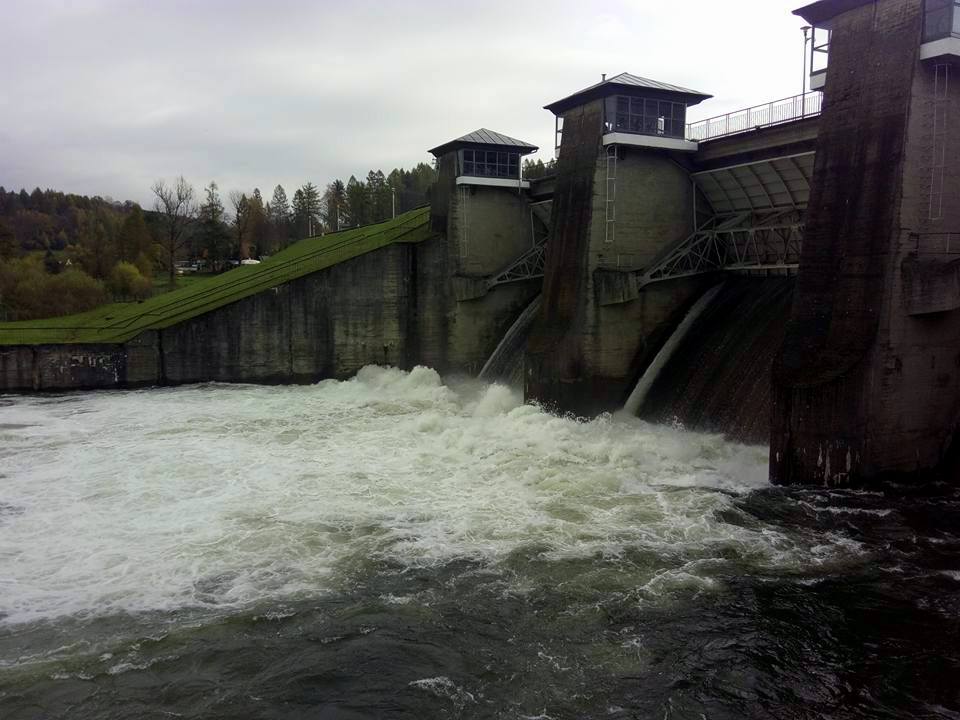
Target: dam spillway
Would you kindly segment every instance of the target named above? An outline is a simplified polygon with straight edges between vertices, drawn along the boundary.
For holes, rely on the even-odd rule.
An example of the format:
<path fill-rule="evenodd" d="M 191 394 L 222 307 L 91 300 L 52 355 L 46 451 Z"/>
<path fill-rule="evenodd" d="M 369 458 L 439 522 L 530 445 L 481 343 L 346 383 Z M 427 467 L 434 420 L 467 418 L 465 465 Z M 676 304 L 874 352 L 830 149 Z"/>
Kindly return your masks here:
<path fill-rule="evenodd" d="M 710 435 L 606 416 L 587 422 L 546 413 L 504 386 L 442 380 L 434 371 L 368 367 L 351 380 L 282 387 L 222 384 L 2 398 L 0 526 L 0 704 L 5 718 L 133 719 L 152 712 L 188 717 L 551 717 L 556 718 L 717 717 L 919 717 L 960 705 L 954 681 L 960 640 L 954 618 L 960 592 L 958 495 L 949 490 L 865 492 L 767 486 L 767 452 Z"/>
<path fill-rule="evenodd" d="M 640 416 L 653 422 L 678 424 L 692 430 L 722 433 L 733 441 L 766 445 L 769 439 L 772 399 L 771 377 L 774 360 L 782 344 L 795 286 L 795 278 L 732 278 L 727 281 L 681 343 L 673 360 L 664 367 L 639 412 Z"/>

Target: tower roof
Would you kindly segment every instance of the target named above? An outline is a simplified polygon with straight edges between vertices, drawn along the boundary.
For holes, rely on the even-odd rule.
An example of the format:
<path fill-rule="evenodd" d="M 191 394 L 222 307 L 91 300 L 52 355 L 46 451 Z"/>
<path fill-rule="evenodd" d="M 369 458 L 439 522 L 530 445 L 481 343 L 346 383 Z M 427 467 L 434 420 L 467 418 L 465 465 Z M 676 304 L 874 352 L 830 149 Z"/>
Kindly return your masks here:
<path fill-rule="evenodd" d="M 874 0 L 820 0 L 793 11 L 793 14 L 798 15 L 812 25 L 822 25 L 838 15 L 869 3 Z"/>
<path fill-rule="evenodd" d="M 433 148 L 429 152 L 437 157 L 462 147 L 480 145 L 497 146 L 504 149 L 517 150 L 522 155 L 536 152 L 539 147 L 485 128 L 481 128 L 472 132 Z"/>
<path fill-rule="evenodd" d="M 652 90 L 660 94 L 681 95 L 688 105 L 694 105 L 714 96 L 705 93 L 675 85 L 641 77 L 625 72 L 583 89 L 569 96 L 543 107 L 555 114 L 559 114 L 572 107 L 586 103 L 590 100 L 612 94 L 619 88 L 640 89 Z"/>

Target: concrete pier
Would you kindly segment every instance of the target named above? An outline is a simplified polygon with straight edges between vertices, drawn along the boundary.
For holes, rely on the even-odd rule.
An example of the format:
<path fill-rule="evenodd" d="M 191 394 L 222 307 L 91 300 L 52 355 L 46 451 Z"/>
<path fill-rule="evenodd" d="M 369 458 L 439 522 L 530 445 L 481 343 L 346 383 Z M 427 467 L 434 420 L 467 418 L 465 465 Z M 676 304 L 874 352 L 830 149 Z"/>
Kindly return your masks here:
<path fill-rule="evenodd" d="M 813 24 L 829 24 L 832 31 L 824 103 L 796 297 L 786 340 L 776 366 L 770 476 L 777 483 L 852 484 L 890 475 L 944 473 L 960 415 L 960 315 L 955 277 L 958 254 L 948 241 L 960 227 L 960 208 L 953 200 L 960 192 L 960 124 L 946 121 L 960 112 L 960 84 L 949 80 L 958 72 L 951 55 L 929 56 L 929 43 L 924 42 L 922 0 L 882 0 L 851 2 L 826 0 L 797 11 Z"/>

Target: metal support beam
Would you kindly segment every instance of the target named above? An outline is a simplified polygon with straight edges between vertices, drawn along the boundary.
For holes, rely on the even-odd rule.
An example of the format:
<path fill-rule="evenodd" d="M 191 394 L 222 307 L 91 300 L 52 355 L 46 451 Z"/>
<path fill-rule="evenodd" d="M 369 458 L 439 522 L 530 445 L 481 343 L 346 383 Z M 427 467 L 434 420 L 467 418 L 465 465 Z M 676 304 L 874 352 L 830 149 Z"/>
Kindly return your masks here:
<path fill-rule="evenodd" d="M 542 278 L 544 273 L 546 241 L 537 244 L 500 272 L 487 280 L 487 290 L 502 284 L 538 278 Z"/>
<path fill-rule="evenodd" d="M 544 271 L 546 246 L 549 238 L 552 207 L 552 200 L 548 200 L 530 204 L 530 215 L 533 246 L 503 269 L 486 280 L 487 291 L 502 284 L 539 278 L 543 277 Z"/>
<path fill-rule="evenodd" d="M 724 272 L 791 271 L 798 268 L 804 227 L 804 211 L 791 208 L 765 211 L 755 211 L 715 216 L 705 223 L 694 233 L 671 249 L 650 267 L 637 272 L 638 289 L 656 282 L 709 273 Z"/>

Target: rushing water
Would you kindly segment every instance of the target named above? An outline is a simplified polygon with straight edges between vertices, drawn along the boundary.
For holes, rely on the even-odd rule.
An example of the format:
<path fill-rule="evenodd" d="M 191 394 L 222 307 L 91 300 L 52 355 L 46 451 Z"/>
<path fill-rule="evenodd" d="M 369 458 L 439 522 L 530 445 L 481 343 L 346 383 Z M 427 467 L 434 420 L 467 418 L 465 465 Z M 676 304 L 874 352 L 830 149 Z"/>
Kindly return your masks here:
<path fill-rule="evenodd" d="M 503 386 L 444 382 L 432 371 L 367 368 L 352 380 L 305 387 L 208 386 L 0 399 L 0 718 L 710 718 L 960 718 L 960 495 L 947 488 L 861 492 L 767 487 L 765 450 L 624 417 L 583 422 L 546 414 Z"/>

